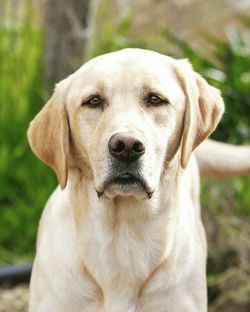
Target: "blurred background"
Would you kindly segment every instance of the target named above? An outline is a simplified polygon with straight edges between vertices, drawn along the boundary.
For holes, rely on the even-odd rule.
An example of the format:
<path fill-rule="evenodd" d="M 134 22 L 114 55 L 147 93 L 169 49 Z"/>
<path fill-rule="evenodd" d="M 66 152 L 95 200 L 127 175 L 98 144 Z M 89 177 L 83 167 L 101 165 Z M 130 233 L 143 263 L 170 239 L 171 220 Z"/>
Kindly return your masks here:
<path fill-rule="evenodd" d="M 46 101 L 51 93 L 55 83 L 71 73 L 87 60 L 99 54 L 127 47 L 139 47 L 155 50 L 179 58 L 189 58 L 195 69 L 199 72 L 213 85 L 221 89 L 226 105 L 226 112 L 218 129 L 213 135 L 214 139 L 239 144 L 250 144 L 250 0 L 245 0 L 62 0 L 0 0 L 0 267 L 13 264 L 20 264 L 32 261 L 35 249 L 35 241 L 39 218 L 47 198 L 58 183 L 52 170 L 38 160 L 29 149 L 26 137 L 27 128 L 30 121 Z M 209 311 L 250 312 L 250 176 L 220 181 L 202 181 L 202 208 L 203 218 L 208 238 L 208 279 Z M 27 285 L 15 286 L 5 281 L 0 286 L 0 312 L 27 311 Z"/>

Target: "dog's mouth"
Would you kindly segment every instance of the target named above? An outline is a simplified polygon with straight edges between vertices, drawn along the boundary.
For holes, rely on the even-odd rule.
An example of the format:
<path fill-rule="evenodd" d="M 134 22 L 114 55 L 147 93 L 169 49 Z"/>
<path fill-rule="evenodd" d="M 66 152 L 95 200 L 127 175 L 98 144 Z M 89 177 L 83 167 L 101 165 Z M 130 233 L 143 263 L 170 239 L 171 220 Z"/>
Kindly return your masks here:
<path fill-rule="evenodd" d="M 139 175 L 134 175 L 128 172 L 126 172 L 119 175 L 107 178 L 104 182 L 102 187 L 101 188 L 101 192 L 97 190 L 97 194 L 99 198 L 100 198 L 106 190 L 109 193 L 115 193 L 122 196 L 127 196 L 132 195 L 143 192 L 146 193 L 146 194 L 149 199 L 152 197 L 153 192 L 149 186 L 148 185 L 145 179 Z"/>
<path fill-rule="evenodd" d="M 115 178 L 110 181 L 110 184 L 114 183 L 115 184 L 128 185 L 139 184 L 143 185 L 144 184 L 142 180 L 136 177 L 129 173 L 125 173 Z"/>

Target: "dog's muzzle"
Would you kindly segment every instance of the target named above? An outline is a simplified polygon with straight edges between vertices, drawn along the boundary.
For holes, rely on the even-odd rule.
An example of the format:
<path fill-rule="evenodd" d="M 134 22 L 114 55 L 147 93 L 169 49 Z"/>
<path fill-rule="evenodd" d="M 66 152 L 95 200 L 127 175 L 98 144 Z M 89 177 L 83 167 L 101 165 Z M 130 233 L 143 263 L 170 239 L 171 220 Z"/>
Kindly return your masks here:
<path fill-rule="evenodd" d="M 108 143 L 108 148 L 110 157 L 109 162 L 109 171 L 98 191 L 96 189 L 99 199 L 105 191 L 114 194 L 125 196 L 135 195 L 141 193 L 146 193 L 148 198 L 152 197 L 153 192 L 144 178 L 141 172 L 142 163 L 141 158 L 145 152 L 145 144 L 140 140 L 131 132 L 120 132 L 111 136 L 111 137 Z"/>

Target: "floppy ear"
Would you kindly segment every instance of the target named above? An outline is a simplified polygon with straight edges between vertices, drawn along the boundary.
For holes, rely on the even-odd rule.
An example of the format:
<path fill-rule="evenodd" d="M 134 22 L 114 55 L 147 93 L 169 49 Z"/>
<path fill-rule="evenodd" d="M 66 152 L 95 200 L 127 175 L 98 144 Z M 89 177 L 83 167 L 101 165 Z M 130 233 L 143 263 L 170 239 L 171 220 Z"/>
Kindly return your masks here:
<path fill-rule="evenodd" d="M 59 182 L 62 189 L 64 189 L 67 183 L 68 170 L 67 165 L 67 154 L 69 147 L 69 129 L 66 109 L 64 101 L 61 94 L 59 92 L 57 87 L 52 97 L 37 115 L 30 124 L 28 131 L 28 139 L 31 147 L 36 156 L 53 168 L 56 173 Z"/>
<path fill-rule="evenodd" d="M 182 85 L 186 98 L 186 107 L 185 111 L 183 132 L 182 139 L 181 162 L 181 166 L 185 168 L 192 152 L 202 141 L 208 137 L 211 132 L 215 129 L 219 122 L 224 111 L 224 103 L 219 90 L 209 85 L 200 75 L 193 71 L 192 67 L 187 60 L 179 60 L 176 73 Z"/>

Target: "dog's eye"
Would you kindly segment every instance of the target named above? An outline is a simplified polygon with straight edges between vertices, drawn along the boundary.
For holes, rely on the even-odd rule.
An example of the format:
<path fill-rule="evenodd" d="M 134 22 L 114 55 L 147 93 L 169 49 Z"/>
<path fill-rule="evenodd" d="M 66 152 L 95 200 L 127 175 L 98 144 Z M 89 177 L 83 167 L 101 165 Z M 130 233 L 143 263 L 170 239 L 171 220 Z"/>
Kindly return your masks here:
<path fill-rule="evenodd" d="M 104 101 L 99 95 L 95 95 L 91 97 L 88 100 L 84 101 L 82 105 L 85 106 L 87 106 L 91 108 L 94 108 L 103 106 L 104 102 Z"/>
<path fill-rule="evenodd" d="M 167 99 L 164 99 L 159 96 L 155 94 L 152 94 L 152 93 L 147 96 L 146 101 L 148 105 L 159 106 L 163 104 L 169 103 Z"/>

